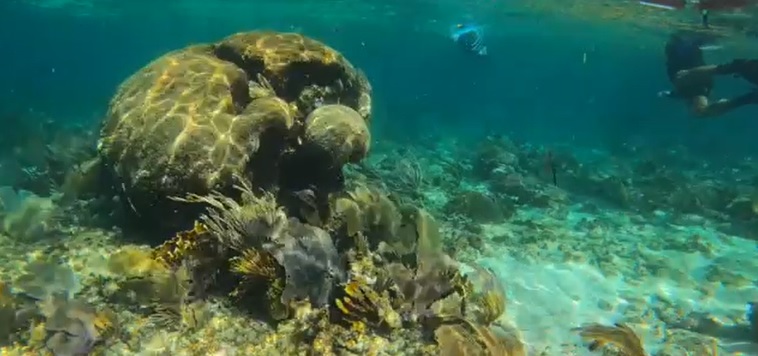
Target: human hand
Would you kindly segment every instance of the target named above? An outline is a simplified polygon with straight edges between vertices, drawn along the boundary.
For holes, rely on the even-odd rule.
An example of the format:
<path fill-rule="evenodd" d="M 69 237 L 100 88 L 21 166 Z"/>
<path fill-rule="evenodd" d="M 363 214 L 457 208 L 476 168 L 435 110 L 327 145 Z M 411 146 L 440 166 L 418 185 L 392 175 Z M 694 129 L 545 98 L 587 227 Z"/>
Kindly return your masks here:
<path fill-rule="evenodd" d="M 659 91 L 657 94 L 658 97 L 661 98 L 671 97 L 672 95 L 672 91 L 668 90 L 662 90 L 664 91 Z"/>

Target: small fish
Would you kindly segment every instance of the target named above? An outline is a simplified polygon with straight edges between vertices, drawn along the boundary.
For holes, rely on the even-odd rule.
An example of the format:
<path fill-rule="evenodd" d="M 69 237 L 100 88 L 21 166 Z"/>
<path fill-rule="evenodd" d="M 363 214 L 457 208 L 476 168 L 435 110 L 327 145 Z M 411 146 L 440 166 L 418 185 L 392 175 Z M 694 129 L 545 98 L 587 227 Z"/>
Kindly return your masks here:
<path fill-rule="evenodd" d="M 554 158 L 553 153 L 550 149 L 546 154 L 545 161 L 545 169 L 546 173 L 551 175 L 554 186 L 558 186 L 557 181 L 557 167 Z"/>

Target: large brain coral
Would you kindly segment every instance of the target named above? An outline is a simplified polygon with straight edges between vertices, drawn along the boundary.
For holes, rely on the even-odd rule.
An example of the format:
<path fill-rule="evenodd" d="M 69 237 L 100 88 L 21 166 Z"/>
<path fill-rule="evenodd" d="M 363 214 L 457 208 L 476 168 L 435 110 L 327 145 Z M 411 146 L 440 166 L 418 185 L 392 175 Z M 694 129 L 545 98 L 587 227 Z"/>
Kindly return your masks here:
<path fill-rule="evenodd" d="M 217 57 L 234 63 L 248 73 L 260 73 L 270 81 L 278 96 L 289 102 L 295 103 L 301 117 L 305 117 L 321 103 L 338 103 L 355 109 L 368 122 L 371 112 L 371 88 L 366 78 L 349 63 L 340 53 L 318 41 L 295 33 L 253 32 L 246 32 L 232 35 L 222 40 L 215 46 L 214 51 Z"/>
<path fill-rule="evenodd" d="M 344 105 L 332 104 L 322 106 L 316 109 L 307 117 L 305 134 L 306 142 L 312 145 L 314 149 L 318 149 L 331 158 L 333 164 L 341 166 L 347 163 L 360 161 L 367 155 L 370 145 L 370 135 L 367 125 L 358 112 Z"/>
<path fill-rule="evenodd" d="M 239 176 L 249 178 L 257 187 L 270 188 L 299 189 L 303 186 L 316 188 L 341 181 L 341 165 L 362 158 L 368 148 L 368 127 L 371 110 L 371 88 L 366 78 L 335 50 L 320 42 L 295 33 L 247 32 L 233 35 L 214 44 L 198 45 L 168 53 L 145 66 L 122 83 L 112 100 L 100 134 L 99 153 L 114 181 L 114 185 L 137 216 L 154 219 L 156 223 L 176 229 L 175 222 L 166 215 L 182 207 L 170 198 L 190 193 L 205 194 L 212 190 L 229 192 Z M 334 142 L 323 135 L 348 135 L 350 145 L 327 147 L 335 156 L 322 164 L 311 159 L 313 153 L 299 154 L 313 146 L 300 144 L 306 140 L 306 119 L 315 108 L 339 106 L 344 115 L 336 115 L 337 129 L 319 128 L 319 143 Z M 301 166 L 291 162 L 304 161 L 304 155 L 310 163 L 306 173 Z"/>

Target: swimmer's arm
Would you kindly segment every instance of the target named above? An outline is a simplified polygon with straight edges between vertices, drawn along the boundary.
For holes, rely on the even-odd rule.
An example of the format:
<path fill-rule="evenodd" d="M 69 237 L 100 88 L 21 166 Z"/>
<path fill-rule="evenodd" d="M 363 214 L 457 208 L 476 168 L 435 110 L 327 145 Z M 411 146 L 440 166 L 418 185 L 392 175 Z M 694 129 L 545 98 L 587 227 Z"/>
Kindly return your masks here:
<path fill-rule="evenodd" d="M 744 70 L 746 66 L 747 60 L 743 59 L 735 59 L 733 61 L 717 65 L 705 65 L 681 71 L 677 74 L 677 79 L 681 79 L 685 77 L 705 78 L 709 76 L 720 75 L 738 74 Z"/>

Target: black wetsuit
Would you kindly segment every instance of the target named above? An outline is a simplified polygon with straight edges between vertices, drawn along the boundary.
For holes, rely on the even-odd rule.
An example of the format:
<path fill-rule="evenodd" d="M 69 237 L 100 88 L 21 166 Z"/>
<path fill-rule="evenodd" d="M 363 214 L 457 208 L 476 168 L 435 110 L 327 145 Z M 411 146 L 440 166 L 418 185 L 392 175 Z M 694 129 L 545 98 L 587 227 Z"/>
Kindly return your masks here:
<path fill-rule="evenodd" d="M 700 47 L 703 41 L 695 36 L 684 34 L 673 34 L 666 44 L 665 52 L 666 58 L 666 68 L 669 79 L 672 83 L 676 83 L 677 73 L 682 70 L 686 70 L 705 65 L 703 52 Z M 675 87 L 674 94 L 679 97 L 686 98 L 692 98 L 698 96 L 708 96 L 713 88 L 713 78 L 709 76 L 696 82 L 690 83 L 685 87 Z"/>
<path fill-rule="evenodd" d="M 482 36 L 479 30 L 473 29 L 469 29 L 464 31 L 457 37 L 456 41 L 459 46 L 467 52 L 473 53 L 481 56 L 486 54 L 486 47 L 483 40 Z"/>
<path fill-rule="evenodd" d="M 739 60 L 734 62 L 738 62 L 736 71 L 738 75 L 747 81 L 754 85 L 758 86 L 758 59 L 752 59 L 748 60 Z"/>
<path fill-rule="evenodd" d="M 464 50 L 474 52 L 476 49 L 476 47 L 480 41 L 478 34 L 474 31 L 470 31 L 462 33 L 458 38 L 457 42 Z"/>

